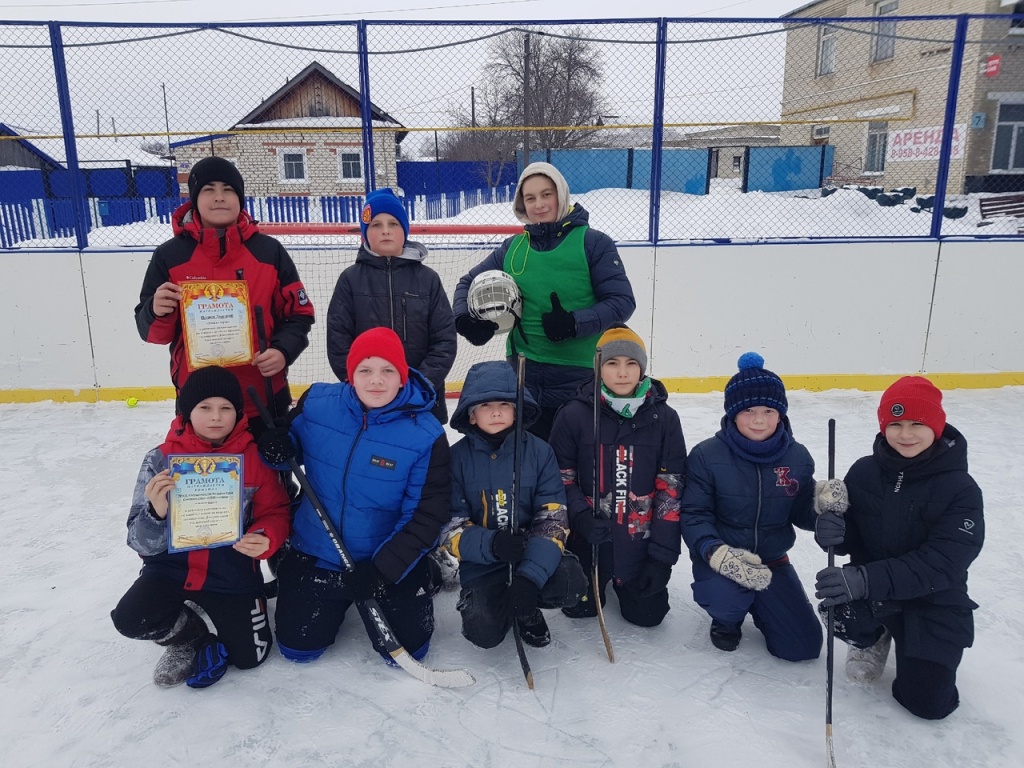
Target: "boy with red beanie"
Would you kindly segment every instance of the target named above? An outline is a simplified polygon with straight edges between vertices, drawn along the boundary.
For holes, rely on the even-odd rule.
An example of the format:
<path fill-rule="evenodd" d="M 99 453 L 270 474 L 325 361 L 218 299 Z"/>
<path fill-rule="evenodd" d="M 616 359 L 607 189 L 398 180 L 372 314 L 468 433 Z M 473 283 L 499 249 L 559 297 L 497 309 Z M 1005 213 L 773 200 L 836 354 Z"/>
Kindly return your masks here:
<path fill-rule="evenodd" d="M 451 490 L 449 446 L 443 428 L 431 413 L 435 400 L 434 389 L 420 372 L 408 366 L 400 338 L 391 328 L 377 327 L 360 334 L 352 343 L 347 360 L 347 383 L 314 383 L 289 414 L 288 426 L 269 429 L 259 438 L 259 451 L 266 462 L 283 469 L 292 457 L 305 466 L 307 478 L 355 562 L 354 571 L 348 571 L 307 496 L 303 496 L 295 515 L 288 551 L 279 567 L 276 630 L 282 655 L 295 662 L 312 662 L 333 644 L 349 607 L 354 603 L 374 645 L 386 662 L 393 663 L 380 641 L 363 601 L 376 596 L 400 643 L 418 660 L 426 654 L 433 629 L 432 579 L 426 553 L 435 545 L 442 526 L 448 521 Z"/>
<path fill-rule="evenodd" d="M 943 719 L 960 704 L 955 675 L 965 648 L 972 646 L 974 634 L 972 612 L 977 606 L 967 595 L 967 571 L 983 546 L 984 530 L 982 493 L 968 472 L 966 439 L 946 421 L 941 392 L 925 377 L 905 376 L 884 391 L 877 413 L 880 431 L 875 440 L 873 454 L 859 459 L 844 478 L 850 501 L 845 515 L 822 514 L 816 529 L 818 542 L 850 557 L 850 565 L 828 567 L 817 574 L 817 598 L 823 598 L 822 607 L 835 606 L 835 635 L 850 645 L 846 664 L 848 676 L 858 682 L 870 682 L 882 676 L 891 645 L 895 645 L 896 675 L 891 695 L 910 712 L 924 719 Z"/>

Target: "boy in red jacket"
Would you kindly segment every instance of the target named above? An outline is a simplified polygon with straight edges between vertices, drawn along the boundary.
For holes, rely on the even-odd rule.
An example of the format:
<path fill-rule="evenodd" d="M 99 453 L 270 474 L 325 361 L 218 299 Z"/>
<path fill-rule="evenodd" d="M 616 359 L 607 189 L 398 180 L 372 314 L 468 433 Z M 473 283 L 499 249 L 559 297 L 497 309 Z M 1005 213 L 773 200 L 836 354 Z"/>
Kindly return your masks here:
<path fill-rule="evenodd" d="M 228 662 L 239 668 L 253 668 L 266 660 L 272 641 L 258 560 L 266 559 L 280 547 L 289 533 L 288 497 L 277 473 L 261 463 L 244 415 L 241 387 L 235 377 L 224 368 L 213 366 L 196 370 L 182 388 L 177 404 L 179 411 L 163 444 L 147 453 L 140 470 L 127 523 L 128 545 L 144 559 L 140 576 L 110 614 L 117 630 L 128 638 L 153 640 L 166 648 L 154 671 L 154 683 L 166 687 L 186 682 L 192 687 L 205 688 L 221 678 Z M 169 506 L 168 496 L 175 483 L 167 467 L 169 455 L 200 453 L 243 455 L 243 516 L 245 533 L 234 545 L 169 553 L 167 517 Z M 215 635 L 190 604 L 201 607 L 216 627 Z"/>

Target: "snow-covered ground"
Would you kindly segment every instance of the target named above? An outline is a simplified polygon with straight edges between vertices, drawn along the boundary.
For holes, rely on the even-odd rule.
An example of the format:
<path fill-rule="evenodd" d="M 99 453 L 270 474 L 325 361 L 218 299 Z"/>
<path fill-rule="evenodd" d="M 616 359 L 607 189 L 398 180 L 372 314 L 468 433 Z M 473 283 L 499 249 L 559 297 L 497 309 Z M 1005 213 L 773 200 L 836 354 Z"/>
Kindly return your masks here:
<path fill-rule="evenodd" d="M 437 627 L 427 664 L 470 669 L 477 684 L 456 691 L 429 687 L 381 662 L 352 615 L 326 656 L 308 667 L 286 663 L 275 651 L 262 667 L 245 673 L 234 669 L 210 690 L 158 689 L 150 682 L 158 647 L 118 636 L 107 615 L 138 572 L 138 559 L 125 545 L 124 524 L 136 471 L 145 451 L 162 440 L 171 416 L 170 401 L 129 408 L 117 403 L 0 405 L 0 457 L 5 586 L 0 601 L 0 766 L 30 766 L 395 766 L 473 767 L 632 766 L 815 768 L 825 765 L 825 659 L 795 665 L 773 659 L 749 620 L 739 650 L 727 655 L 708 643 L 708 618 L 692 601 L 687 565 L 676 568 L 670 586 L 672 609 L 663 625 L 647 631 L 624 623 L 611 595 L 606 616 L 618 661 L 607 662 L 596 621 L 570 620 L 557 611 L 547 612 L 554 640 L 547 649 L 528 649 L 537 688 L 526 689 L 511 639 L 489 652 L 475 648 L 461 637 L 453 592 L 436 599 Z M 838 644 L 833 723 L 839 768 L 998 768 L 1024 764 L 1024 740 L 1015 710 L 1024 699 L 1024 621 L 1020 609 L 1024 496 L 1023 441 L 1016 415 L 1024 411 L 1024 388 L 948 392 L 948 419 L 968 436 L 972 472 L 986 494 L 987 547 L 971 570 L 971 595 L 978 603 L 976 645 L 966 653 L 958 679 L 962 704 L 945 722 L 925 722 L 906 713 L 889 696 L 893 664 L 876 685 L 854 685 L 842 674 L 846 648 Z M 838 473 L 869 451 L 876 428 L 877 392 L 790 392 L 792 425 L 826 474 L 826 419 L 837 418 Z M 714 433 L 721 414 L 721 393 L 673 396 L 690 447 Z M 804 532 L 790 555 L 807 588 L 826 558 Z"/>

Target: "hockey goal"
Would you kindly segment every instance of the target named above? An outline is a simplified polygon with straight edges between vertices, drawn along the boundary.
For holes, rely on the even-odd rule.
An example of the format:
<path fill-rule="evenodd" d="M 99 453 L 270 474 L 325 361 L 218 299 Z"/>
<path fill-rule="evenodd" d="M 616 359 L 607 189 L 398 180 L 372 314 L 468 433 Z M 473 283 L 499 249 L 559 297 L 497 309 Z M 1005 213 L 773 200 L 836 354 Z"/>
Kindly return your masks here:
<path fill-rule="evenodd" d="M 316 310 L 317 319 L 310 336 L 310 345 L 291 368 L 289 378 L 297 390 L 315 382 L 337 382 L 328 362 L 326 350 L 327 311 L 338 277 L 344 269 L 354 263 L 359 246 L 360 228 L 354 224 L 287 223 L 283 224 L 261 223 L 260 230 L 280 240 L 289 251 Z M 421 242 L 430 250 L 426 264 L 439 274 L 450 301 L 459 279 L 482 260 L 506 238 L 523 231 L 521 225 L 429 225 L 413 223 L 410 227 L 410 239 Z M 504 358 L 505 338 L 503 334 L 482 347 L 474 347 L 459 336 L 457 358 L 445 385 L 449 397 L 457 397 L 469 367 L 477 362 Z"/>

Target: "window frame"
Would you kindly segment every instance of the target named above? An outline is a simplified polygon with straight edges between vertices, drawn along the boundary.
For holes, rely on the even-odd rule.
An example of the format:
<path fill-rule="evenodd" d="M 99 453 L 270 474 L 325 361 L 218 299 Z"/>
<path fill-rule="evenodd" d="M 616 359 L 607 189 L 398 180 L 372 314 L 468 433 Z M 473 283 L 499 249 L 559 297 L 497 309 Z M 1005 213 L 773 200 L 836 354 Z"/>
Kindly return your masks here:
<path fill-rule="evenodd" d="M 990 172 L 994 174 L 1016 174 L 1024 172 L 1024 129 L 1024 113 L 1019 119 L 1001 121 L 1000 116 L 1003 106 L 1018 107 L 1024 112 L 1024 101 L 1008 100 L 998 102 L 992 137 L 992 148 L 990 162 Z M 1010 140 L 1006 156 L 1007 167 L 996 167 L 996 153 L 998 148 L 997 137 L 1000 127 L 1008 127 L 1010 131 Z M 1015 157 L 1019 154 L 1023 155 L 1021 165 L 1014 165 Z"/>
<path fill-rule="evenodd" d="M 279 183 L 284 184 L 309 184 L 308 159 L 308 153 L 306 148 L 281 147 L 277 149 L 279 177 Z M 289 162 L 285 157 L 291 155 L 301 155 L 302 159 L 302 178 L 287 178 L 287 167 Z"/>
<path fill-rule="evenodd" d="M 1011 35 L 1024 35 L 1024 18 L 1016 18 L 1011 20 L 1008 33 Z M 1024 0 L 1014 4 L 1009 12 L 1015 16 L 1024 17 Z"/>
<path fill-rule="evenodd" d="M 863 170 L 863 175 L 883 175 L 885 171 L 888 134 L 889 130 L 888 121 L 869 121 L 867 125 Z M 871 167 L 872 156 L 877 156 L 878 167 Z M 880 148 L 877 144 L 879 135 L 881 143 Z M 873 142 L 875 147 L 873 152 Z"/>
<path fill-rule="evenodd" d="M 837 68 L 838 52 L 838 28 L 828 25 L 822 25 L 818 31 L 818 48 L 815 72 L 815 77 L 822 77 L 834 74 Z M 828 44 L 828 59 L 829 67 L 826 71 L 823 65 L 826 60 L 826 44 Z"/>
<path fill-rule="evenodd" d="M 896 42 L 896 21 L 882 21 L 885 17 L 898 15 L 899 5 L 899 0 L 880 0 L 875 6 L 873 15 L 881 20 L 875 22 L 874 26 L 871 49 L 871 64 L 895 60 Z"/>
<path fill-rule="evenodd" d="M 362 181 L 364 177 L 365 166 L 363 160 L 362 147 L 341 148 L 339 147 L 337 151 L 337 157 L 338 179 L 339 183 L 346 183 Z M 346 155 L 358 157 L 359 173 L 357 176 L 346 176 L 344 172 L 344 166 L 346 162 L 352 162 L 344 159 Z"/>

